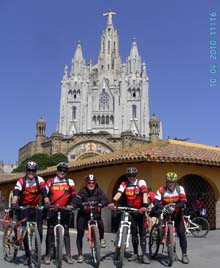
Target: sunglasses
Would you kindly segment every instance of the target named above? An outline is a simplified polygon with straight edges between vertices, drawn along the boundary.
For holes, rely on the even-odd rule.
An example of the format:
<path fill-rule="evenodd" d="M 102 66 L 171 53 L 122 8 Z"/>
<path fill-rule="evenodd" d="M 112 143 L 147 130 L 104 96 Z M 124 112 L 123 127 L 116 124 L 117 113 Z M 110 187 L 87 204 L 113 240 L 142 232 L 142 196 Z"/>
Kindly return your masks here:
<path fill-rule="evenodd" d="M 63 169 L 58 169 L 59 173 L 60 172 L 66 173 L 68 171 Z"/>
<path fill-rule="evenodd" d="M 36 172 L 36 170 L 28 169 L 27 168 L 27 172 L 31 172 L 29 173 L 34 172 L 32 173 Z"/>
<path fill-rule="evenodd" d="M 87 182 L 87 184 L 91 185 L 95 185 L 95 182 Z"/>
<path fill-rule="evenodd" d="M 129 178 L 132 178 L 136 177 L 136 174 L 131 174 L 126 176 Z"/>

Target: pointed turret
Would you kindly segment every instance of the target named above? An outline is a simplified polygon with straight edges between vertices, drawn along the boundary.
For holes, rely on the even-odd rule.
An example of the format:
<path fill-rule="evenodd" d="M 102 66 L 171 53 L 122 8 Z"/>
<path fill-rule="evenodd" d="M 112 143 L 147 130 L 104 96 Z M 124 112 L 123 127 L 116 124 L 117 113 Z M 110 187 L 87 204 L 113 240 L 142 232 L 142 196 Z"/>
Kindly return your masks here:
<path fill-rule="evenodd" d="M 78 40 L 77 45 L 74 56 L 72 62 L 72 68 L 71 73 L 74 75 L 82 75 L 83 73 L 83 68 L 85 64 L 85 59 L 84 61 L 82 50 L 80 40 L 79 42 Z"/>
<path fill-rule="evenodd" d="M 130 54 L 127 59 L 127 67 L 128 73 L 133 74 L 140 74 L 141 72 L 141 57 L 139 55 L 136 40 L 137 39 L 133 38 L 132 45 L 131 49 Z"/>

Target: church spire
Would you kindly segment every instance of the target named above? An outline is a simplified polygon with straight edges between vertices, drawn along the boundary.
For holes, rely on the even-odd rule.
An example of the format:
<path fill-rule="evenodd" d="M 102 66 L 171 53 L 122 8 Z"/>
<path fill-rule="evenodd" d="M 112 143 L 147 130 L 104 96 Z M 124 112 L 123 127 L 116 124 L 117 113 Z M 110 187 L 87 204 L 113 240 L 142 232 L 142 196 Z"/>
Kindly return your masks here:
<path fill-rule="evenodd" d="M 82 50 L 80 41 L 78 41 L 77 44 L 74 56 L 72 62 L 72 74 L 77 75 L 81 74 L 82 76 L 83 72 L 83 67 L 85 64 L 85 59 L 84 61 Z"/>
<path fill-rule="evenodd" d="M 136 39 L 137 38 L 133 38 L 132 44 L 130 52 L 130 54 L 127 59 L 127 67 L 128 73 L 133 74 L 140 74 L 141 72 L 141 57 L 139 55 Z"/>
<path fill-rule="evenodd" d="M 121 65 L 121 61 L 119 53 L 119 40 L 117 31 L 114 29 L 112 21 L 112 16 L 117 14 L 117 13 L 110 10 L 109 10 L 105 13 L 103 13 L 103 16 L 108 16 L 107 21 L 107 26 L 105 30 L 103 32 L 101 39 L 101 46 L 98 59 L 98 75 L 102 77 L 109 78 L 111 84 L 114 80 L 113 77 L 118 76 L 120 72 Z"/>

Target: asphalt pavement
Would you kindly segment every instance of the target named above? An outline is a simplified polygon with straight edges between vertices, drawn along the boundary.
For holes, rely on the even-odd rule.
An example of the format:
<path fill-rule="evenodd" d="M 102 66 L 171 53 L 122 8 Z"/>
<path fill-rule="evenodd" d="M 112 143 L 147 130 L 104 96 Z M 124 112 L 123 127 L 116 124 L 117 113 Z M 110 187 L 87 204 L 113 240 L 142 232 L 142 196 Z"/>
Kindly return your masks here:
<path fill-rule="evenodd" d="M 175 261 L 172 267 L 176 268 L 183 267 L 195 268 L 220 267 L 220 229 L 215 231 L 210 231 L 206 238 L 196 238 L 190 235 L 188 238 L 188 254 L 190 261 L 189 265 L 182 264 L 181 261 Z M 62 266 L 64 268 L 76 267 L 77 268 L 89 268 L 93 267 L 92 264 L 90 251 L 88 243 L 85 234 L 84 243 L 84 263 L 80 264 L 76 262 L 77 257 L 76 242 L 76 233 L 73 229 L 71 232 L 71 239 L 72 255 L 74 260 L 74 264 L 70 265 L 64 262 Z M 114 248 L 112 240 L 114 239 L 115 234 L 105 233 L 105 238 L 107 242 L 107 247 L 101 250 L 102 260 L 99 268 L 112 268 L 116 267 L 113 262 L 114 254 Z M 126 257 L 125 259 L 124 264 L 124 268 L 131 267 L 142 267 L 147 266 L 153 268 L 168 267 L 167 262 L 166 255 L 160 250 L 156 259 L 151 261 L 149 265 L 138 262 L 128 262 Z M 3 258 L 2 248 L 0 251 L 0 267 L 8 268 L 11 267 L 28 267 L 23 265 L 22 261 L 24 256 L 24 251 L 19 251 L 16 261 L 16 263 L 7 263 Z M 181 250 L 180 252 L 178 237 L 177 240 L 177 254 L 180 259 L 181 257 Z M 43 264 L 40 266 L 43 268 L 56 267 L 52 261 L 50 266 Z M 132 253 L 132 249 L 131 244 L 127 251 L 126 256 L 127 257 Z M 42 252 L 44 255 L 45 249 L 45 243 L 43 240 L 42 247 Z M 0 232 L 0 243 L 2 246 L 2 232 Z"/>

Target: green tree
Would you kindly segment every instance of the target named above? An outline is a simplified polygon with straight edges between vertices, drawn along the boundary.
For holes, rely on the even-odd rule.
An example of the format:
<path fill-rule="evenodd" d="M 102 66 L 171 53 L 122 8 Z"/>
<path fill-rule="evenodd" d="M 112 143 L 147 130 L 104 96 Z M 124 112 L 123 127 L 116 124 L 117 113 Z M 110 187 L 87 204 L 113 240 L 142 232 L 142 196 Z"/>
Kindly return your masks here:
<path fill-rule="evenodd" d="M 25 172 L 25 167 L 27 162 L 29 161 L 33 161 L 37 162 L 40 171 L 41 170 L 46 169 L 47 167 L 56 165 L 60 162 L 68 162 L 68 158 L 63 154 L 59 153 L 53 154 L 55 155 L 50 156 L 46 154 L 38 153 L 40 154 L 36 154 L 30 157 L 29 157 L 20 163 L 20 165 L 15 169 L 11 172 Z"/>

